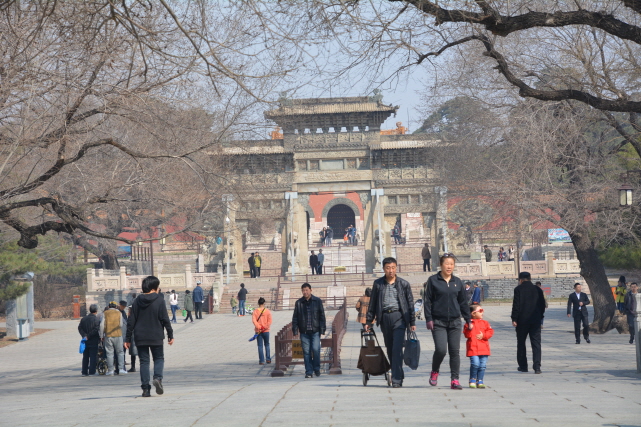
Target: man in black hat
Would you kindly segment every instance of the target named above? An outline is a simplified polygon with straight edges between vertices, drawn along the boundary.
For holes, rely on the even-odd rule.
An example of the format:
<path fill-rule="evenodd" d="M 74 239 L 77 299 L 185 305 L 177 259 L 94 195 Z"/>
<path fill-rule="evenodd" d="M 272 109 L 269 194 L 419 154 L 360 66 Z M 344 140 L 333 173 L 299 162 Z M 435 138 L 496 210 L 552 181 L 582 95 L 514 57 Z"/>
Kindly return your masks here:
<path fill-rule="evenodd" d="M 528 364 L 526 352 L 526 339 L 529 334 L 533 357 L 533 368 L 536 374 L 541 374 L 541 323 L 544 316 L 545 308 L 545 298 L 542 289 L 534 285 L 531 281 L 531 276 L 529 272 L 521 272 L 519 275 L 519 284 L 514 290 L 514 296 L 511 317 L 512 323 L 516 330 L 517 340 L 517 353 L 518 371 L 523 372 L 528 372 Z"/>

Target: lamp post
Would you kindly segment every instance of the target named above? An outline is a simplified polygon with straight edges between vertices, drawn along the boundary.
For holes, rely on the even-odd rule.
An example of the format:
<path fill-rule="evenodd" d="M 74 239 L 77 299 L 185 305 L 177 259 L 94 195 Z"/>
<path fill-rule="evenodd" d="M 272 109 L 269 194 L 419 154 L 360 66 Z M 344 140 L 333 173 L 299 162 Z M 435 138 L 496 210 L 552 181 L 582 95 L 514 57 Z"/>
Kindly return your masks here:
<path fill-rule="evenodd" d="M 384 196 L 384 189 L 371 189 L 371 195 L 376 197 L 376 205 L 378 221 L 379 237 L 379 263 L 381 270 L 383 267 L 383 263 L 382 263 L 384 255 L 382 245 L 382 239 L 384 238 L 383 234 L 381 217 L 380 196 Z"/>
<path fill-rule="evenodd" d="M 293 218 L 294 214 L 294 202 L 298 196 L 298 192 L 285 192 L 285 199 L 291 201 L 289 202 L 290 216 L 290 246 L 292 265 L 291 264 L 292 270 L 292 279 L 291 277 L 292 283 L 295 279 L 295 263 L 294 238 L 293 230 L 294 226 L 294 222 Z"/>
<path fill-rule="evenodd" d="M 233 194 L 222 194 L 222 200 L 226 206 L 226 211 L 225 224 L 227 243 L 227 250 L 226 273 L 227 275 L 226 280 L 226 284 L 229 285 L 230 283 L 230 265 L 231 251 L 230 238 L 231 226 L 230 228 L 231 221 L 229 217 L 230 209 L 229 203 L 233 201 Z"/>

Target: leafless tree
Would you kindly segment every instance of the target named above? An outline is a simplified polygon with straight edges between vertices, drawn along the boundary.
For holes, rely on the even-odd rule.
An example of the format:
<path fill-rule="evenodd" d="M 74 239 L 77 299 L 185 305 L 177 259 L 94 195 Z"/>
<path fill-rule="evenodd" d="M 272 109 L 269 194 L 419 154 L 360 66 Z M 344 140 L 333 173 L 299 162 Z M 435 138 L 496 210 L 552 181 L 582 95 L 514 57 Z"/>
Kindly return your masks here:
<path fill-rule="evenodd" d="M 254 121 L 256 107 L 286 74 L 292 58 L 283 56 L 283 50 L 256 38 L 259 33 L 241 9 L 218 3 L 153 1 L 116 2 L 111 0 L 87 2 L 42 1 L 36 2 L 3 1 L 0 10 L 0 220 L 4 228 L 19 233 L 19 244 L 27 249 L 38 246 L 38 236 L 51 231 L 67 233 L 86 245 L 88 237 L 114 239 L 124 223 L 142 226 L 157 222 L 160 216 L 180 213 L 186 215 L 185 225 L 193 225 L 218 207 L 211 200 L 220 200 L 220 193 L 231 191 L 207 152 L 219 146 L 221 141 L 246 131 Z"/>

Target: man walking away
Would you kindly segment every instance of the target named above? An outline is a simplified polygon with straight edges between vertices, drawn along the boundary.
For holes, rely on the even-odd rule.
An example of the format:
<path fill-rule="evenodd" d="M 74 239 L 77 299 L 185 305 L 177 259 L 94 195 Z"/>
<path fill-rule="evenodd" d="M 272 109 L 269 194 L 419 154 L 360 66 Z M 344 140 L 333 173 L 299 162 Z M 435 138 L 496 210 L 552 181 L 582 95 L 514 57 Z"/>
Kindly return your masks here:
<path fill-rule="evenodd" d="M 114 352 L 115 352 L 119 369 L 118 374 L 126 374 L 127 372 L 124 368 L 124 358 L 122 328 L 125 323 L 120 312 L 116 307 L 116 303 L 113 301 L 109 303 L 109 309 L 104 312 L 100 327 L 101 338 L 103 339 L 107 358 L 108 369 L 107 376 L 114 375 Z"/>
<path fill-rule="evenodd" d="M 304 283 L 301 287 L 303 296 L 296 301 L 292 321 L 292 327 L 293 335 L 296 336 L 300 333 L 301 343 L 303 350 L 305 369 L 305 378 L 312 378 L 312 374 L 320 377 L 320 336 L 325 334 L 326 330 L 326 319 L 322 302 L 318 297 L 312 295 L 312 289 L 310 283 Z"/>
<path fill-rule="evenodd" d="M 404 379 L 403 366 L 403 346 L 406 329 L 416 330 L 415 321 L 414 300 L 409 282 L 396 275 L 397 263 L 395 258 L 389 257 L 383 260 L 383 269 L 386 275 L 374 281 L 367 314 L 366 331 L 370 328 L 375 318 L 383 334 L 384 340 L 392 371 L 392 387 L 396 388 L 401 387 Z"/>
<path fill-rule="evenodd" d="M 625 297 L 624 308 L 627 319 L 629 330 L 630 338 L 629 343 L 632 344 L 634 343 L 635 333 L 635 329 L 634 320 L 637 315 L 637 306 L 636 295 L 638 291 L 638 286 L 636 282 L 630 283 L 630 290 L 626 293 Z"/>
<path fill-rule="evenodd" d="M 574 288 L 575 291 L 569 295 L 567 307 L 567 317 L 573 316 L 574 320 L 574 324 L 576 344 L 580 344 L 581 323 L 583 323 L 583 335 L 586 342 L 590 344 L 589 333 L 588 311 L 586 306 L 590 304 L 590 301 L 587 295 L 581 291 L 581 283 L 575 283 Z"/>
<path fill-rule="evenodd" d="M 255 278 L 259 278 L 261 274 L 262 260 L 258 252 L 255 252 L 254 259 L 254 264 Z"/>
<path fill-rule="evenodd" d="M 328 225 L 327 227 L 326 234 L 326 246 L 331 246 L 334 233 L 332 228 Z"/>
<path fill-rule="evenodd" d="M 243 316 L 246 314 L 245 312 L 246 296 L 248 292 L 245 288 L 244 282 L 240 284 L 241 289 L 238 292 L 237 296 L 239 303 L 239 316 Z"/>
<path fill-rule="evenodd" d="M 490 249 L 489 249 L 487 245 L 484 245 L 484 252 L 486 260 L 486 262 L 491 262 L 492 257 L 492 253 Z"/>
<path fill-rule="evenodd" d="M 193 299 L 195 310 L 195 315 L 196 319 L 202 319 L 202 304 L 204 301 L 204 293 L 200 281 L 196 281 L 197 286 L 193 291 Z"/>
<path fill-rule="evenodd" d="M 478 282 L 474 282 L 474 288 L 472 298 L 472 304 L 475 304 L 480 305 L 481 301 L 481 289 L 479 286 Z"/>
<path fill-rule="evenodd" d="M 255 262 L 254 253 L 251 253 L 251 255 L 248 260 L 250 274 L 250 278 L 254 278 L 256 277 L 255 268 Z"/>
<path fill-rule="evenodd" d="M 121 300 L 119 303 L 118 307 L 117 307 L 121 314 L 123 318 L 123 324 L 121 328 L 122 335 L 123 341 L 123 358 L 126 360 L 126 351 L 124 348 L 124 338 L 126 337 L 127 323 L 127 315 L 125 311 L 127 307 L 127 303 L 125 300 Z M 119 371 L 119 367 L 117 364 L 115 367 L 115 371 Z M 125 369 L 125 366 L 122 366 L 122 369 Z"/>
<path fill-rule="evenodd" d="M 154 362 L 153 382 L 157 395 L 164 394 L 164 389 L 162 384 L 164 364 L 164 356 L 163 341 L 165 337 L 163 329 L 167 331 L 168 344 L 172 345 L 174 341 L 173 332 L 167 311 L 164 299 L 159 289 L 160 280 L 153 276 L 149 276 L 144 279 L 142 284 L 143 294 L 138 296 L 132 305 L 127 331 L 125 347 L 130 348 L 132 335 L 135 334 L 136 344 L 140 360 L 140 368 L 141 386 L 143 390 L 142 397 L 150 397 L 150 352 Z"/>
<path fill-rule="evenodd" d="M 529 334 L 533 357 L 533 368 L 536 374 L 541 374 L 541 323 L 543 319 L 545 310 L 545 300 L 542 289 L 539 288 L 531 282 L 531 276 L 529 272 L 521 272 L 519 275 L 519 284 L 514 290 L 514 296 L 511 317 L 513 326 L 515 327 L 517 338 L 517 353 L 518 371 L 523 372 L 528 372 L 528 364 L 526 352 L 526 340 Z"/>
<path fill-rule="evenodd" d="M 81 336 L 86 340 L 85 345 L 85 349 L 83 353 L 82 366 L 82 376 L 96 375 L 97 356 L 100 337 L 100 322 L 96 315 L 98 308 L 97 304 L 90 304 L 90 313 L 81 320 L 78 326 L 78 330 Z"/>
<path fill-rule="evenodd" d="M 424 272 L 429 271 L 431 272 L 431 268 L 430 263 L 431 259 L 431 255 L 428 242 L 427 244 L 426 242 L 423 248 L 422 247 L 422 252 L 421 256 L 422 256 L 424 262 L 423 265 L 423 270 Z"/>
<path fill-rule="evenodd" d="M 317 254 L 316 256 L 315 254 L 313 250 L 312 249 L 309 259 L 309 263 L 312 274 L 313 275 L 317 274 L 318 258 Z"/>
<path fill-rule="evenodd" d="M 324 259 L 325 255 L 323 254 L 322 249 L 319 249 L 318 260 L 317 270 L 317 274 L 322 275 L 323 273 L 323 269 Z"/>

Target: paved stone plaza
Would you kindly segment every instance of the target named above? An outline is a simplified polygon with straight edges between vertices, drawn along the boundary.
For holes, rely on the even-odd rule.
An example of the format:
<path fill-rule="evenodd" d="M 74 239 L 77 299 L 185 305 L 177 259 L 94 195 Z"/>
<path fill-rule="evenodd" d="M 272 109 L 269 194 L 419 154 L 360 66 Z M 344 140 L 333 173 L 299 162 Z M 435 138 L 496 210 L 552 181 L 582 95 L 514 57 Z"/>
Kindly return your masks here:
<path fill-rule="evenodd" d="M 250 317 L 239 318 L 232 315 L 211 315 L 196 324 L 176 324 L 175 345 L 166 349 L 165 395 L 142 399 L 138 373 L 112 377 L 80 377 L 81 356 L 77 352 L 79 338 L 76 321 L 39 322 L 36 327 L 55 329 L 32 339 L 0 349 L 0 399 L 2 411 L 0 425 L 15 426 L 104 426 L 119 425 L 142 426 L 176 426 L 211 425 L 230 426 L 373 425 L 518 426 L 524 425 L 641 426 L 641 376 L 636 373 L 634 346 L 628 344 L 628 336 L 613 332 L 592 338 L 592 344 L 575 345 L 571 320 L 566 317 L 564 306 L 549 307 L 543 334 L 543 375 L 516 372 L 515 335 L 509 321 L 510 306 L 486 306 L 486 317 L 496 329 L 486 375 L 487 390 L 449 390 L 449 369 L 445 360 L 439 385 L 433 388 L 427 384 L 433 345 L 422 323 L 419 330 L 423 354 L 418 371 L 406 371 L 405 386 L 400 389 L 387 388 L 382 377 L 373 377 L 367 387 L 363 387 L 361 373 L 356 367 L 360 343 L 355 309 L 350 314 L 349 332 L 345 335 L 342 354 L 343 375 L 304 380 L 301 366 L 294 368 L 291 377 L 270 378 L 270 365 L 258 366 L 255 343 L 246 341 L 253 333 Z M 273 334 L 291 319 L 291 311 L 274 313 Z M 468 376 L 469 359 L 462 357 L 461 383 L 465 384 Z"/>

